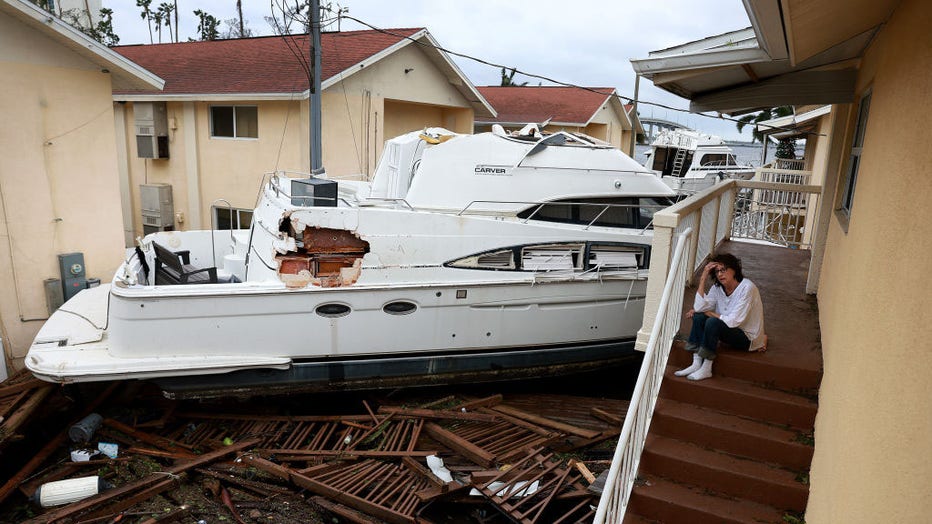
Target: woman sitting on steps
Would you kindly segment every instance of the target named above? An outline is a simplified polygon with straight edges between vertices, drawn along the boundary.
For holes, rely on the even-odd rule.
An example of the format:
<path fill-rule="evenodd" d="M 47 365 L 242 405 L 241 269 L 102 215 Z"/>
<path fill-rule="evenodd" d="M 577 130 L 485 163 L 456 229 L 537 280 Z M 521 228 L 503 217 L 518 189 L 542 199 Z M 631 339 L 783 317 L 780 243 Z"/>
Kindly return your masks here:
<path fill-rule="evenodd" d="M 692 319 L 692 329 L 685 349 L 693 353 L 693 362 L 691 366 L 675 372 L 675 376 L 685 376 L 690 380 L 703 380 L 712 376 L 712 364 L 716 356 L 717 344 L 721 341 L 739 350 L 766 351 L 766 336 L 764 332 L 763 310 L 759 291 L 750 279 L 744 278 L 739 259 L 731 254 L 714 255 L 704 269 L 700 278 L 693 308 L 686 315 L 686 319 Z M 706 291 L 710 273 L 712 277 L 712 287 Z"/>

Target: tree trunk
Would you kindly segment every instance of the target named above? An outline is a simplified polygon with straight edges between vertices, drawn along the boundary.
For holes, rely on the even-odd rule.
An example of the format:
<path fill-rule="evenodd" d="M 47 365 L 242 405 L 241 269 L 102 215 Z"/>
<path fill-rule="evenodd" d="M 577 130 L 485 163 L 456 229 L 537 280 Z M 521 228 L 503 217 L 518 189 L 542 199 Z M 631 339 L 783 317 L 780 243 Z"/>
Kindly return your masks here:
<path fill-rule="evenodd" d="M 239 18 L 239 37 L 242 38 L 245 36 L 244 31 L 244 24 L 242 8 L 242 0 L 237 0 L 237 10 Z"/>

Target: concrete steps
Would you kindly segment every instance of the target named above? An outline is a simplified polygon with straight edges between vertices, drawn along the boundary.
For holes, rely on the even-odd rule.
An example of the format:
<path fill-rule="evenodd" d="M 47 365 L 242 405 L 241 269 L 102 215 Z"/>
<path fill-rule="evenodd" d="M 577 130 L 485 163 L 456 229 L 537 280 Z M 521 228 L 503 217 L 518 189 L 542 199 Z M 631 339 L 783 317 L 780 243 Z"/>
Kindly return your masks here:
<path fill-rule="evenodd" d="M 741 499 L 727 499 L 709 492 L 703 488 L 677 483 L 654 476 L 646 476 L 641 483 L 634 488 L 628 511 L 638 518 L 665 523 L 716 524 L 747 524 L 778 523 L 782 522 L 783 512 L 773 507 Z"/>
<path fill-rule="evenodd" d="M 810 439 L 817 408 L 813 398 L 821 378 L 819 373 L 802 371 L 795 377 L 792 368 L 736 352 L 720 352 L 714 368 L 715 377 L 701 381 L 690 381 L 672 373 L 691 363 L 691 356 L 674 348 L 665 376 L 638 472 L 640 481 L 633 491 L 625 522 L 756 523 L 768 522 L 781 523 L 786 512 L 804 513 L 808 497 L 808 486 L 801 481 L 811 462 L 813 450 Z"/>
<path fill-rule="evenodd" d="M 796 480 L 796 473 L 786 469 L 726 454 L 714 449 L 705 448 L 689 442 L 654 435 L 650 436 L 641 459 L 642 468 L 656 475 L 681 482 L 708 488 L 718 494 L 741 498 L 779 508 L 797 511 L 804 511 L 809 488 Z"/>
<path fill-rule="evenodd" d="M 673 374 L 678 368 L 674 366 L 667 366 L 660 396 L 736 415 L 749 417 L 773 424 L 783 424 L 802 429 L 813 428 L 818 404 L 808 398 L 778 390 L 765 388 L 743 380 L 717 375 L 711 379 L 699 381 L 690 381 L 683 377 L 677 377 Z"/>
<path fill-rule="evenodd" d="M 813 447 L 801 441 L 805 438 L 801 432 L 673 400 L 660 398 L 651 425 L 651 434 L 689 441 L 699 445 L 720 450 L 724 452 L 768 463 L 779 464 L 798 470 L 808 468 L 813 456 Z"/>

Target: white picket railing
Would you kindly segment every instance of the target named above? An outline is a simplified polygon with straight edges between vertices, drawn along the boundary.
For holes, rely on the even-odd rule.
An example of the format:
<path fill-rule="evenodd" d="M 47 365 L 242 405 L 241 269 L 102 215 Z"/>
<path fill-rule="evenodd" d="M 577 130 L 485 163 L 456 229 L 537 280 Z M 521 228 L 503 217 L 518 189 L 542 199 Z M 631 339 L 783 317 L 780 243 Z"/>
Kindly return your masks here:
<path fill-rule="evenodd" d="M 660 303 L 660 313 L 656 319 L 642 363 L 638 378 L 601 497 L 594 521 L 597 524 L 621 522 L 625 513 L 654 410 L 673 338 L 679 330 L 683 296 L 683 284 L 687 274 L 687 260 L 688 246 L 693 233 L 690 227 L 678 235 L 670 268 Z"/>
<path fill-rule="evenodd" d="M 821 186 L 755 181 L 728 180 L 715 185 L 655 214 L 650 266 L 643 325 L 638 334 L 637 348 L 645 351 L 644 359 L 595 518 L 595 524 L 620 524 L 623 520 L 656 401 L 673 338 L 680 326 L 684 287 L 694 276 L 697 270 L 716 249 L 722 241 L 730 238 L 762 240 L 790 247 L 810 247 L 816 229 Z M 781 205 L 765 202 L 761 195 L 762 191 L 786 195 L 786 201 Z"/>

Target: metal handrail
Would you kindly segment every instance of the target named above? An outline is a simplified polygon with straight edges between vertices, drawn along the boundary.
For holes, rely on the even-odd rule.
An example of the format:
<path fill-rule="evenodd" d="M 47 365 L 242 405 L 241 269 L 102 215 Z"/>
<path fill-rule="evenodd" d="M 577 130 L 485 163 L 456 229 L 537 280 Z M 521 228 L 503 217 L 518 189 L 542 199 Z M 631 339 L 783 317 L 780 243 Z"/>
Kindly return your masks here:
<path fill-rule="evenodd" d="M 594 520 L 594 524 L 620 523 L 623 519 L 637 473 L 638 467 L 669 355 L 670 346 L 679 326 L 687 264 L 687 245 L 692 237 L 693 229 L 688 228 L 678 235 L 672 261 L 658 309 L 657 315 L 643 359 L 641 369 L 635 386 Z"/>

